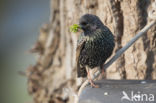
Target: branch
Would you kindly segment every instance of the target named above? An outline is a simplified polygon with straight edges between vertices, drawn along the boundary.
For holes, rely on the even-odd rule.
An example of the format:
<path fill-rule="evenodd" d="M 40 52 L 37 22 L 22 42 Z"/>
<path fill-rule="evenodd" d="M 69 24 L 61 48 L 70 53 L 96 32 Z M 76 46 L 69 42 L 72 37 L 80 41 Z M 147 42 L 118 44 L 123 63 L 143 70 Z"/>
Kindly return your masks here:
<path fill-rule="evenodd" d="M 107 62 L 104 66 L 105 70 L 106 69 L 119 58 L 121 54 L 122 54 L 133 44 L 134 44 L 135 41 L 139 39 L 142 35 L 146 33 L 148 29 L 149 30 L 156 22 L 156 21 L 152 21 L 152 22 L 144 27 L 136 36 L 132 38 L 132 40 L 127 43 L 128 44 L 116 52 L 115 56 L 111 57 L 113 58 Z"/>

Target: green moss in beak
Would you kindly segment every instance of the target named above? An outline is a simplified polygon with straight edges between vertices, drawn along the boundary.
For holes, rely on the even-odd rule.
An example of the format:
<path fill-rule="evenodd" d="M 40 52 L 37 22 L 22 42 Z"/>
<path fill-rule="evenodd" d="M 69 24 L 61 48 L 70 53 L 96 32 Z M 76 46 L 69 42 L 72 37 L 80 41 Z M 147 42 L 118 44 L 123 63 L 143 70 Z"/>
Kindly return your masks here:
<path fill-rule="evenodd" d="M 74 33 L 78 32 L 78 31 L 80 28 L 81 27 L 77 24 L 72 24 L 74 25 L 70 26 L 70 32 L 74 32 Z"/>

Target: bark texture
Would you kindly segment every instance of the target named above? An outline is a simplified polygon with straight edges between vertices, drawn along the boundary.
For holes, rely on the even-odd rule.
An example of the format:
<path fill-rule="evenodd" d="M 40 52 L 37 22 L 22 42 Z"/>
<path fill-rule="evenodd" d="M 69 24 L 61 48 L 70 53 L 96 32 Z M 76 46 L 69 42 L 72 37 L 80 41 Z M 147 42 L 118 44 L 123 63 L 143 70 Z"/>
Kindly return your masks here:
<path fill-rule="evenodd" d="M 114 53 L 121 48 L 130 40 L 134 37 L 136 33 L 146 25 L 149 21 L 148 12 L 151 7 L 152 1 L 148 0 L 51 0 L 51 15 L 49 24 L 46 24 L 41 28 L 39 37 L 34 47 L 31 51 L 38 53 L 39 57 L 35 65 L 31 65 L 27 70 L 28 80 L 28 91 L 33 97 L 35 103 L 73 103 L 73 97 L 66 91 L 62 88 L 72 88 L 71 91 L 76 92 L 82 81 L 81 79 L 76 79 L 76 72 L 75 59 L 77 38 L 78 34 L 70 33 L 69 26 L 73 24 L 77 24 L 79 19 L 82 15 L 86 13 L 90 13 L 95 14 L 100 17 L 104 24 L 108 26 L 114 34 L 116 42 Z M 107 70 L 106 78 L 111 79 L 134 79 L 138 80 L 143 79 L 156 79 L 156 26 L 150 30 L 132 46 L 112 65 Z"/>

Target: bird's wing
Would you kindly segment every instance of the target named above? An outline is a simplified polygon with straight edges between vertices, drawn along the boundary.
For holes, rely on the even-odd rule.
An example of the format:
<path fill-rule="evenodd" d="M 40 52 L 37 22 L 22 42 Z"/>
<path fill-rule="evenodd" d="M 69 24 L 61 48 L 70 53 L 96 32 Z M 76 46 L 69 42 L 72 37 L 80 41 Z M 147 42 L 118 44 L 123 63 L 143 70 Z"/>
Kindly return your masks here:
<path fill-rule="evenodd" d="M 85 36 L 82 34 L 78 40 L 76 51 L 76 59 L 77 67 L 77 71 L 78 77 L 86 77 L 87 73 L 85 67 L 83 67 L 79 64 L 79 60 L 80 54 L 82 50 L 84 47 L 86 40 Z"/>
<path fill-rule="evenodd" d="M 79 39 L 78 39 L 76 51 L 76 61 L 77 63 L 80 55 L 80 53 L 81 51 L 84 46 L 86 40 L 84 36 L 82 34 L 82 37 L 81 35 Z"/>

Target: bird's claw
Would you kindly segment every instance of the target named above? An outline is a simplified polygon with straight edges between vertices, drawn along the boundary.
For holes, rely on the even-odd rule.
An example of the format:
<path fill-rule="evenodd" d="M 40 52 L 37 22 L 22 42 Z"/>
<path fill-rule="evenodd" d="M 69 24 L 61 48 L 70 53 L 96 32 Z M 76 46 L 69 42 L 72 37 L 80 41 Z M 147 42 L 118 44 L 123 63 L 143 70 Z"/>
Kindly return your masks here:
<path fill-rule="evenodd" d="M 97 85 L 91 80 L 89 80 L 90 83 L 92 88 L 99 88 L 99 85 Z"/>

